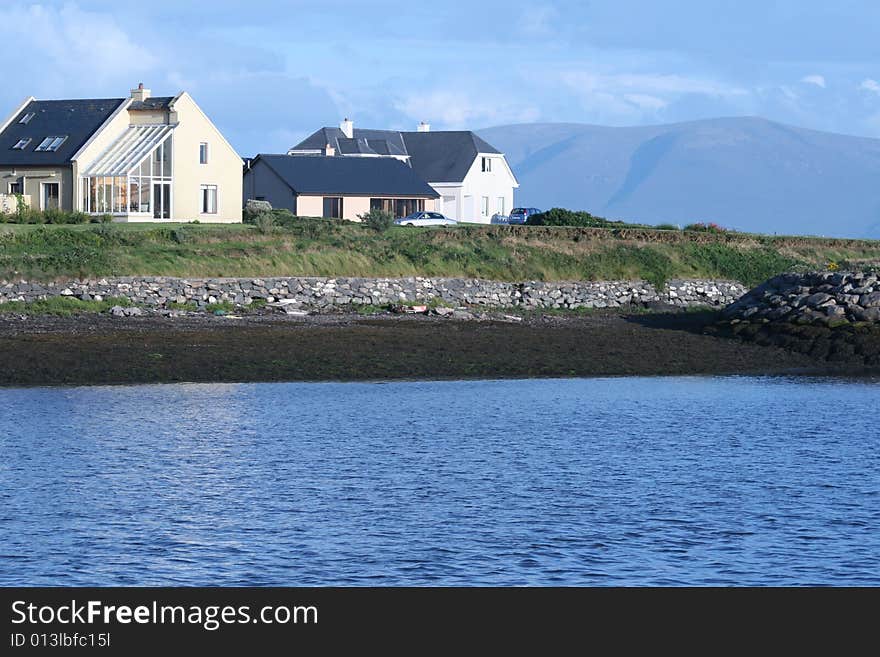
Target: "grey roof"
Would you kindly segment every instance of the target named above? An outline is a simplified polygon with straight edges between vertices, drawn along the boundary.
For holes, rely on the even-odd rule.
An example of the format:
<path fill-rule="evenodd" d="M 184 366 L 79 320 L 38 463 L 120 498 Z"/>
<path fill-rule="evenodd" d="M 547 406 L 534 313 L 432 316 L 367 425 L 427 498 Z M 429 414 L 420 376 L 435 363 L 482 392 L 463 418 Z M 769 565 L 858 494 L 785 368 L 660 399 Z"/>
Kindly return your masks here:
<path fill-rule="evenodd" d="M 143 101 L 133 101 L 129 107 L 129 110 L 133 111 L 144 110 L 156 110 L 158 109 L 165 110 L 169 109 L 171 103 L 175 97 L 171 96 L 167 96 L 165 97 L 150 97 Z"/>
<path fill-rule="evenodd" d="M 0 166 L 53 166 L 69 163 L 70 159 L 126 99 L 110 99 L 64 100 L 33 100 L 15 117 L 0 135 Z M 36 147 L 48 136 L 67 136 L 57 151 L 35 151 Z M 32 139 L 24 150 L 12 150 L 15 144 L 26 137 Z M 19 123 L 22 117 L 32 112 L 36 115 L 26 124 Z"/>
<path fill-rule="evenodd" d="M 389 155 L 408 156 L 411 167 L 427 182 L 462 182 L 478 153 L 502 154 L 472 131 L 404 132 L 355 128 L 351 139 L 345 137 L 339 128 L 323 127 L 295 146 L 292 150 L 323 150 L 328 143 L 341 155 Z"/>
<path fill-rule="evenodd" d="M 406 132 L 402 133 L 410 159 L 411 167 L 427 182 L 461 182 L 466 176 L 478 153 L 500 154 L 500 152 L 472 132 L 468 131 L 438 131 L 434 132 Z"/>
<path fill-rule="evenodd" d="M 386 130 L 354 129 L 353 138 L 347 138 L 339 128 L 327 127 L 320 129 L 295 146 L 292 150 L 323 150 L 328 143 L 338 152 L 346 155 L 357 154 L 406 156 L 406 149 L 400 132 Z"/>
<path fill-rule="evenodd" d="M 439 198 L 437 192 L 421 179 L 409 166 L 394 158 L 374 158 L 273 155 L 260 154 L 252 161 L 252 168 L 260 159 L 270 168 L 297 194 L 394 196 Z"/>

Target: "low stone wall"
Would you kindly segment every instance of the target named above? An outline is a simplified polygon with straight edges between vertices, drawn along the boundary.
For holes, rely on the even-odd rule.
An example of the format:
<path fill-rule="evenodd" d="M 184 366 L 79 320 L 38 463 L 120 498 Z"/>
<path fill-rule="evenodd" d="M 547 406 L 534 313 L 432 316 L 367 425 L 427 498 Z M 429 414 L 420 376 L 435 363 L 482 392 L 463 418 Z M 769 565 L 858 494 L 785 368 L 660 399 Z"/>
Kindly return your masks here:
<path fill-rule="evenodd" d="M 30 301 L 55 296 L 69 296 L 87 300 L 99 300 L 111 297 L 125 297 L 135 304 L 162 307 L 169 303 L 195 303 L 200 307 L 225 301 L 246 307 L 258 299 L 273 302 L 283 299 L 293 299 L 301 306 L 314 309 L 361 304 L 381 305 L 412 301 L 428 301 L 437 298 L 448 304 L 494 307 L 561 308 L 600 308 L 630 305 L 665 304 L 683 307 L 700 306 L 726 306 L 746 292 L 746 288 L 737 282 L 688 280 L 671 281 L 661 292 L 645 281 L 589 282 L 534 282 L 514 283 L 469 279 L 450 279 L 417 277 L 397 279 L 338 278 L 184 279 L 161 277 L 127 278 L 76 280 L 59 283 L 40 283 L 24 281 L 0 283 L 0 303 L 12 301 Z"/>
<path fill-rule="evenodd" d="M 804 274 L 783 274 L 771 279 L 749 292 L 724 311 L 724 317 L 733 320 L 763 321 L 772 322 L 777 321 L 799 324 L 822 324 L 831 326 L 853 322 L 880 322 L 880 285 L 877 275 L 864 273 L 819 272 Z"/>

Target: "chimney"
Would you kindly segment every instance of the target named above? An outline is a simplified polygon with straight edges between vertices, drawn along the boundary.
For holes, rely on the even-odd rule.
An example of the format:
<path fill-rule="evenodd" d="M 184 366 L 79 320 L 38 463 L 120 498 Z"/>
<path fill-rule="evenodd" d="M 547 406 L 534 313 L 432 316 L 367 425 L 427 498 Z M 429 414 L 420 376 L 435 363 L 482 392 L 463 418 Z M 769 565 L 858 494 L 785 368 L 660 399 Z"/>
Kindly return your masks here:
<path fill-rule="evenodd" d="M 353 122 L 349 118 L 345 118 L 340 125 L 340 129 L 346 137 L 350 139 L 353 138 L 353 132 L 354 126 Z"/>
<path fill-rule="evenodd" d="M 423 121 L 422 120 L 417 127 L 417 132 L 430 132 L 430 128 L 431 128 L 430 124 Z"/>
<path fill-rule="evenodd" d="M 327 156 L 335 156 L 335 149 L 330 145 L 332 144 L 327 143 L 324 148 L 324 155 Z"/>
<path fill-rule="evenodd" d="M 131 89 L 131 97 L 133 101 L 142 102 L 151 97 L 151 90 L 144 87 L 143 83 L 139 83 L 136 89 Z"/>

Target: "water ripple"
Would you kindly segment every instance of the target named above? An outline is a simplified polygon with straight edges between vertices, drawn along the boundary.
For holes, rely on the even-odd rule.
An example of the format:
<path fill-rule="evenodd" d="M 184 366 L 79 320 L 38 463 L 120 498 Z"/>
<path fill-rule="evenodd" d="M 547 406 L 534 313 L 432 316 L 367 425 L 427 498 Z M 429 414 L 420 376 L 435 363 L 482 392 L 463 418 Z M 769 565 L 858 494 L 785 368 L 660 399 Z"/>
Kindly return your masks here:
<path fill-rule="evenodd" d="M 774 378 L 694 378 L 690 377 L 356 384 L 183 385 L 0 390 L 0 585 L 715 585 L 880 584 L 880 436 L 872 413 L 880 399 L 878 383 Z"/>

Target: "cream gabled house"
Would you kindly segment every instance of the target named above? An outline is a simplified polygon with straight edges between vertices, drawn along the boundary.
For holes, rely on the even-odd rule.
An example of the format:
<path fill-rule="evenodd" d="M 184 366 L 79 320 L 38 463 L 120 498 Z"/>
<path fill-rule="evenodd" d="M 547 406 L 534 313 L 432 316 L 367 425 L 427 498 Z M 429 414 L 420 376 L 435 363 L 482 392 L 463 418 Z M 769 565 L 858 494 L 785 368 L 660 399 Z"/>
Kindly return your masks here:
<path fill-rule="evenodd" d="M 154 97 L 141 84 L 125 99 L 47 100 L 26 99 L 0 126 L 0 195 L 22 195 L 31 208 L 73 210 L 99 215 L 109 214 L 118 222 L 159 221 L 241 222 L 242 159 L 186 91 L 172 97 Z"/>
<path fill-rule="evenodd" d="M 344 119 L 339 128 L 323 127 L 287 151 L 290 156 L 329 156 L 353 158 L 393 158 L 408 164 L 416 174 L 436 191 L 439 197 L 434 208 L 450 218 L 465 222 L 490 223 L 493 214 L 508 215 L 514 207 L 514 191 L 519 185 L 503 153 L 471 131 L 431 131 L 430 125 L 421 122 L 416 131 L 406 132 L 355 128 L 352 120 Z"/>

